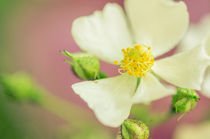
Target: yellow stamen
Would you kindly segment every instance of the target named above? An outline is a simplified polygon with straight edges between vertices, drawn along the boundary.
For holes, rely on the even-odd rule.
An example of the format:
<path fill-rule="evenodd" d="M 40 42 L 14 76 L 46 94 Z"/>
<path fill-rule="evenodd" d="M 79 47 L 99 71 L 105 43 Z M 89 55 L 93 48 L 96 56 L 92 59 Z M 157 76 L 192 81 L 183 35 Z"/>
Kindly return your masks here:
<path fill-rule="evenodd" d="M 118 65 L 118 61 L 114 61 L 114 64 L 117 65 Z"/>
<path fill-rule="evenodd" d="M 154 57 L 151 51 L 151 47 L 149 47 L 145 45 L 136 45 L 132 47 L 128 47 L 127 49 L 122 49 L 123 55 L 124 55 L 124 59 L 120 61 L 120 64 L 119 64 L 121 68 L 119 70 L 120 74 L 127 73 L 132 76 L 141 77 L 145 76 L 147 72 L 151 69 L 154 64 Z M 114 64 L 118 65 L 118 61 L 114 61 Z"/>

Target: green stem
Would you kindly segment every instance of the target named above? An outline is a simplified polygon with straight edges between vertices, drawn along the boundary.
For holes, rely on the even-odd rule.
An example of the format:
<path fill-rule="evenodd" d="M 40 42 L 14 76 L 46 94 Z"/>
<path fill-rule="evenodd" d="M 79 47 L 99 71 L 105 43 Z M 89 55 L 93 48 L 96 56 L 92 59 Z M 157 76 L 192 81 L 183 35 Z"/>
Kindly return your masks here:
<path fill-rule="evenodd" d="M 74 127 L 78 128 L 82 128 L 86 126 L 93 125 L 97 125 L 98 123 L 82 108 L 77 106 L 76 105 L 69 102 L 63 100 L 49 93 L 45 93 L 44 99 L 41 100 L 40 105 L 44 108 L 46 109 L 60 118 L 65 120 L 69 123 Z"/>

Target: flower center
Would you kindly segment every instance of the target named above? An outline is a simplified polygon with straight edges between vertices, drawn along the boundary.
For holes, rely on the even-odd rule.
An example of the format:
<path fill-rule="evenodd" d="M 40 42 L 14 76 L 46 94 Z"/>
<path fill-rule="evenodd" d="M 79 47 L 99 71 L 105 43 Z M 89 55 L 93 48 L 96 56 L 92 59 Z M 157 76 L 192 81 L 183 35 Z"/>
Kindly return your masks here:
<path fill-rule="evenodd" d="M 151 69 L 154 64 L 154 56 L 151 51 L 151 47 L 149 47 L 145 45 L 134 45 L 136 46 L 129 47 L 126 49 L 122 49 L 123 55 L 124 55 L 124 59 L 120 61 L 120 64 L 118 64 L 118 61 L 114 61 L 114 64 L 116 64 L 120 66 L 119 73 L 122 74 L 127 73 L 132 76 L 141 77 L 145 76 L 147 72 Z"/>

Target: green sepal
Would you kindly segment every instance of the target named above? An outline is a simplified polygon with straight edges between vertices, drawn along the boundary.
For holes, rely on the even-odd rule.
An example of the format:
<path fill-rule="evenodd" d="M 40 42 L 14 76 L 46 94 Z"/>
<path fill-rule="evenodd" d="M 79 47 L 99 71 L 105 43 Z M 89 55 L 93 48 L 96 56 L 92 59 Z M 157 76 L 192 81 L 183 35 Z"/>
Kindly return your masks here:
<path fill-rule="evenodd" d="M 174 96 L 173 94 L 172 100 L 173 108 L 172 110 L 177 113 L 181 112 L 186 113 L 192 110 L 196 107 L 198 100 L 199 102 L 199 97 L 195 90 L 184 88 L 177 88 L 177 92 Z"/>
<path fill-rule="evenodd" d="M 107 78 L 107 75 L 103 72 L 100 71 L 98 77 L 97 75 L 96 79 L 100 79 Z"/>
<path fill-rule="evenodd" d="M 142 122 L 138 120 L 128 119 L 126 119 L 121 126 L 121 133 L 122 139 L 148 139 L 149 137 L 149 128 Z"/>

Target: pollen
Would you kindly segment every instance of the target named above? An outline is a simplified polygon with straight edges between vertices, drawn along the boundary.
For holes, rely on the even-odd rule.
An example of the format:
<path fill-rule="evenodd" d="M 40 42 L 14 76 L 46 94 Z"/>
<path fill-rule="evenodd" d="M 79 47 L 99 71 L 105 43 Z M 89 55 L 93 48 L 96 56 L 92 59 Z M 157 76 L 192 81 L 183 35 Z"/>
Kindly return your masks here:
<path fill-rule="evenodd" d="M 118 65 L 118 61 L 114 61 L 114 64 L 117 65 Z"/>
<path fill-rule="evenodd" d="M 122 49 L 122 54 L 123 52 L 124 59 L 121 60 L 119 64 L 118 65 L 118 61 L 114 61 L 114 65 L 115 64 L 120 66 L 119 73 L 122 74 L 127 73 L 132 76 L 141 77 L 145 76 L 151 69 L 154 64 L 154 55 L 152 54 L 151 47 L 144 45 L 134 45 L 136 46 L 129 47 L 126 49 Z"/>

